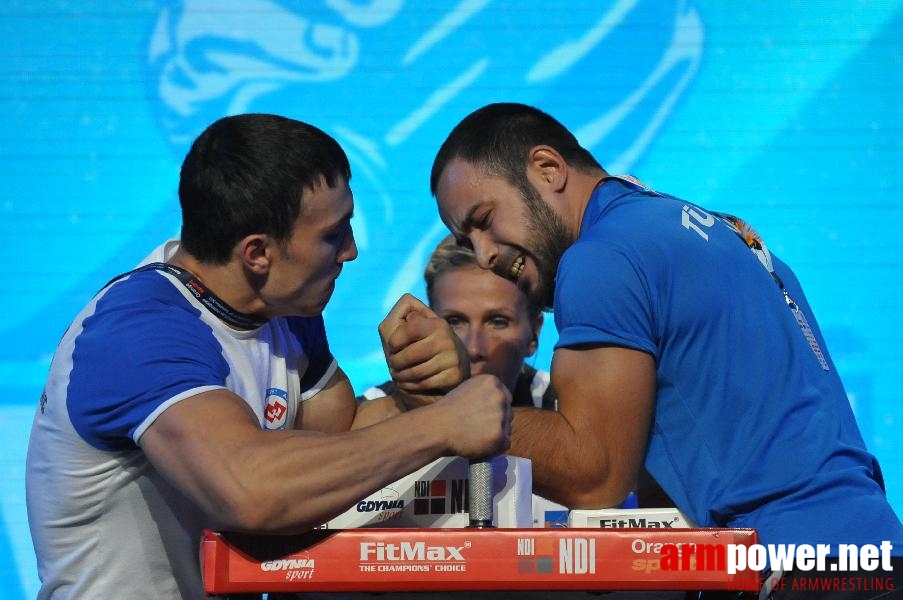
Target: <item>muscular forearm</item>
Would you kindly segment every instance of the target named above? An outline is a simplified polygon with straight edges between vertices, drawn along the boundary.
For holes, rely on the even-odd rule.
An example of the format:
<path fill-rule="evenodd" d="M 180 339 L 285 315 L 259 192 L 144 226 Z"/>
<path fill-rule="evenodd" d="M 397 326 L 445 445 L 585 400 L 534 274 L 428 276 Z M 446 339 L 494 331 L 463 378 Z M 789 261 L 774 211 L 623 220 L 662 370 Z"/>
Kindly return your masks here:
<path fill-rule="evenodd" d="M 287 482 L 288 487 L 278 491 L 281 497 L 305 499 L 310 502 L 296 502 L 290 507 L 270 505 L 271 516 L 265 522 L 277 531 L 291 531 L 320 523 L 343 511 L 354 502 L 441 456 L 455 455 L 467 458 L 482 458 L 506 452 L 510 445 L 511 402 L 510 393 L 495 376 L 479 375 L 460 385 L 434 404 L 405 412 L 372 426 L 342 434 L 305 439 L 303 432 L 293 434 L 297 438 L 285 440 L 290 444 L 306 444 L 307 448 L 288 449 L 291 456 L 300 456 L 310 470 Z M 260 464 L 262 468 L 273 467 L 268 464 Z"/>
<path fill-rule="evenodd" d="M 616 505 L 623 500 L 635 484 L 644 456 L 655 403 L 656 374 L 654 358 L 645 352 L 612 346 L 582 346 L 557 349 L 553 358 L 552 381 L 558 396 L 558 412 L 516 409 L 513 425 L 512 452 L 532 459 L 534 486 L 538 493 L 572 508 L 597 508 Z"/>
<path fill-rule="evenodd" d="M 456 455 L 473 458 L 495 455 L 509 448 L 510 396 L 495 377 L 481 376 L 465 382 L 434 405 L 423 407 L 357 430 L 335 433 L 312 430 L 263 431 L 243 400 L 232 393 L 219 389 L 202 393 L 174 404 L 161 414 L 139 439 L 142 448 L 153 466 L 211 519 L 211 527 L 262 533 L 292 533 L 312 529 L 348 508 L 356 501 L 441 456 Z"/>
<path fill-rule="evenodd" d="M 391 395 L 372 399 L 359 403 L 350 429 L 359 429 L 398 415 L 409 410 L 435 403 L 443 396 L 439 393 L 427 394 L 409 394 L 397 388 Z"/>
<path fill-rule="evenodd" d="M 256 448 L 250 447 L 244 456 L 246 461 L 236 471 L 245 475 L 254 474 L 252 481 L 242 482 L 239 487 L 256 490 L 238 499 L 241 504 L 230 513 L 231 527 L 251 531 L 286 534 L 305 531 L 322 524 L 381 487 L 411 472 L 448 452 L 448 444 L 427 411 L 413 412 L 371 427 L 336 435 L 324 435 L 311 432 L 267 432 L 267 436 L 282 435 L 283 439 L 275 445 L 271 438 Z"/>
<path fill-rule="evenodd" d="M 571 508 L 599 508 L 613 506 L 621 502 L 630 491 L 629 487 L 612 476 L 609 453 L 596 437 L 582 431 L 579 424 L 572 424 L 562 413 L 528 408 L 515 408 L 512 429 L 512 442 L 510 454 L 528 458 L 532 461 L 533 484 L 534 492 Z"/>

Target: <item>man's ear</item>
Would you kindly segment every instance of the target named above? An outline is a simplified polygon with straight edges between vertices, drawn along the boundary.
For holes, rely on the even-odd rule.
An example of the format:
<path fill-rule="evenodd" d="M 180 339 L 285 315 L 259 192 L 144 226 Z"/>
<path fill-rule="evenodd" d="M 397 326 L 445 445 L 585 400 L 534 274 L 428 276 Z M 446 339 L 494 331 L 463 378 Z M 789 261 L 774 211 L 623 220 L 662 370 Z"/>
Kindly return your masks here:
<path fill-rule="evenodd" d="M 538 189 L 545 188 L 554 193 L 562 192 L 567 182 L 568 172 L 567 163 L 563 158 L 554 148 L 544 145 L 540 145 L 532 148 L 529 153 L 527 164 L 527 178 Z"/>
<path fill-rule="evenodd" d="M 268 272 L 270 267 L 273 249 L 273 242 L 269 236 L 261 234 L 252 234 L 239 241 L 237 246 L 237 251 L 244 267 L 250 272 L 256 275 L 264 275 Z"/>

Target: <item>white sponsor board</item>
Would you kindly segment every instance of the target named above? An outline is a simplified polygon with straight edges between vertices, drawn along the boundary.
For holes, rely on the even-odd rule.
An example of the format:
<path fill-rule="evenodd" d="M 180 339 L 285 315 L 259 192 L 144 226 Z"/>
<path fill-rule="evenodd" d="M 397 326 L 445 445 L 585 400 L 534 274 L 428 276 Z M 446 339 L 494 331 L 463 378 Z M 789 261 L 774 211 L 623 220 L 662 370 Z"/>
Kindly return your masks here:
<path fill-rule="evenodd" d="M 574 528 L 657 528 L 665 529 L 693 527 L 692 521 L 676 508 L 634 509 L 614 509 L 578 510 L 570 510 L 567 526 Z"/>
<path fill-rule="evenodd" d="M 392 483 L 357 503 L 348 510 L 321 526 L 326 529 L 344 529 L 368 527 L 403 528 L 459 528 L 469 526 L 468 500 L 469 460 L 458 457 L 445 457 L 437 460 L 407 476 Z M 502 528 L 533 528 L 532 468 L 529 459 L 506 456 L 492 458 L 494 500 L 493 505 L 493 525 Z"/>

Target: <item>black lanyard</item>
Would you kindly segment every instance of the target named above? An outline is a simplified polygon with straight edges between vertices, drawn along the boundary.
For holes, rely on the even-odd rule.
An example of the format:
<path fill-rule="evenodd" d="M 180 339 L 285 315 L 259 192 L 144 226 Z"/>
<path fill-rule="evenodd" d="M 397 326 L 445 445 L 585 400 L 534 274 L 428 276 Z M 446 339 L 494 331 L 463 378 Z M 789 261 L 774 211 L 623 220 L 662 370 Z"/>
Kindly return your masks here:
<path fill-rule="evenodd" d="M 194 297 L 216 316 L 231 326 L 243 329 L 252 329 L 262 326 L 267 320 L 254 315 L 240 312 L 234 309 L 210 290 L 195 276 L 187 270 L 168 263 L 155 262 L 137 268 L 114 278 L 106 284 L 104 288 L 118 280 L 134 273 L 154 270 L 168 273 L 176 277 Z"/>
<path fill-rule="evenodd" d="M 800 329 L 823 369 L 827 371 L 830 369 L 818 342 L 803 312 L 791 297 L 783 282 L 774 269 L 771 254 L 761 237 L 746 221 L 730 214 L 713 212 L 712 214 L 730 228 L 753 253 L 762 265 L 770 274 L 780 290 Z"/>

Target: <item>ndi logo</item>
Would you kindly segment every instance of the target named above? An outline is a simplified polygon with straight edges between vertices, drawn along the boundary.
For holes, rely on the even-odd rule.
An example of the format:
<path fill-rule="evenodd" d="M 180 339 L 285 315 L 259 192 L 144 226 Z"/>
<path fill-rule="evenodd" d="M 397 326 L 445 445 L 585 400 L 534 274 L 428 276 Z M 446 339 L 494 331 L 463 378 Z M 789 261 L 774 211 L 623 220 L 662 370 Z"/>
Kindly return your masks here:
<path fill-rule="evenodd" d="M 566 537 L 558 540 L 558 573 L 565 575 L 596 574 L 596 539 L 577 537 Z M 518 573 L 552 573 L 555 555 L 553 541 L 548 538 L 519 538 L 517 541 Z"/>
<path fill-rule="evenodd" d="M 559 574 L 596 574 L 596 540 L 584 538 L 561 538 L 559 542 Z"/>
<path fill-rule="evenodd" d="M 414 515 L 438 515 L 467 513 L 469 504 L 469 492 L 468 479 L 455 479 L 451 480 L 438 479 L 434 480 L 424 480 L 416 481 L 414 487 Z"/>
<path fill-rule="evenodd" d="M 529 573 L 548 574 L 553 572 L 554 566 L 554 547 L 551 539 L 545 538 L 536 539 L 534 538 L 517 538 L 518 573 Z"/>

